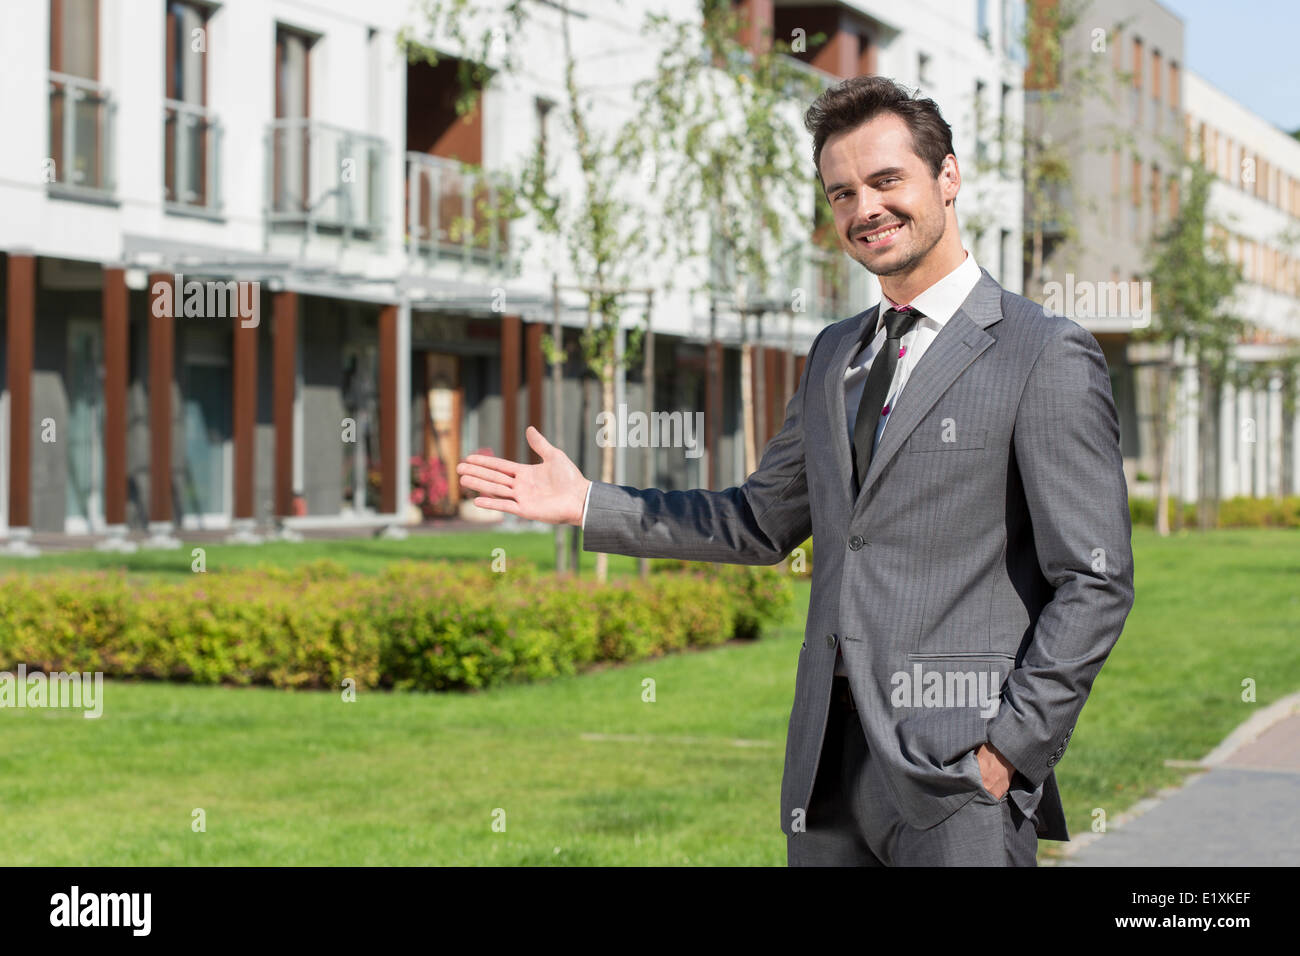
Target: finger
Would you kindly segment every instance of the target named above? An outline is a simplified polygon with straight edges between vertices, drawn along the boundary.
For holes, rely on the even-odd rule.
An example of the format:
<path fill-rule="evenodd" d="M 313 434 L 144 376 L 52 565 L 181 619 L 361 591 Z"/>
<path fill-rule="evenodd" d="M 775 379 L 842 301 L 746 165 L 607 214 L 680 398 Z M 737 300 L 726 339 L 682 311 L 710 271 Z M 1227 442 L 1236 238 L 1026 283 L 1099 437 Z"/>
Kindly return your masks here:
<path fill-rule="evenodd" d="M 538 453 L 541 457 L 545 458 L 547 453 L 553 450 L 553 447 L 536 427 L 530 425 L 526 430 L 526 438 L 531 448 Z"/>
<path fill-rule="evenodd" d="M 513 486 L 515 480 L 514 476 L 495 470 L 481 467 L 473 464 L 463 463 L 457 467 L 457 473 L 463 476 L 468 475 L 483 479 L 487 481 L 498 483 L 508 488 Z"/>
<path fill-rule="evenodd" d="M 512 489 L 503 485 L 472 476 L 461 476 L 461 483 L 462 487 L 478 492 L 506 497 L 510 497 L 514 494 Z"/>
<path fill-rule="evenodd" d="M 520 463 L 494 457 L 471 454 L 463 461 L 494 469 L 510 475 L 515 475 L 522 466 Z"/>
<path fill-rule="evenodd" d="M 506 512 L 517 515 L 520 513 L 518 504 L 512 500 L 504 499 L 500 499 L 484 498 L 480 496 L 474 499 L 476 506 L 491 510 Z"/>

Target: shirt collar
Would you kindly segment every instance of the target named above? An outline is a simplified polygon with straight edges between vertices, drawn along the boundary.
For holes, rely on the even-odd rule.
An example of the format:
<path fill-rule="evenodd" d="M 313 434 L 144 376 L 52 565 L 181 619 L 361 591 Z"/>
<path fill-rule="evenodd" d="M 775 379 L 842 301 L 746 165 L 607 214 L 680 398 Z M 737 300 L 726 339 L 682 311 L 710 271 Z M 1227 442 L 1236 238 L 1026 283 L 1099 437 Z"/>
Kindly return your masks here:
<path fill-rule="evenodd" d="M 956 268 L 912 299 L 910 304 L 941 327 L 946 323 L 966 299 L 981 277 L 981 271 L 972 254 L 968 250 L 963 261 Z M 898 305 L 882 293 L 882 308 L 879 314 L 883 317 L 883 311 Z"/>

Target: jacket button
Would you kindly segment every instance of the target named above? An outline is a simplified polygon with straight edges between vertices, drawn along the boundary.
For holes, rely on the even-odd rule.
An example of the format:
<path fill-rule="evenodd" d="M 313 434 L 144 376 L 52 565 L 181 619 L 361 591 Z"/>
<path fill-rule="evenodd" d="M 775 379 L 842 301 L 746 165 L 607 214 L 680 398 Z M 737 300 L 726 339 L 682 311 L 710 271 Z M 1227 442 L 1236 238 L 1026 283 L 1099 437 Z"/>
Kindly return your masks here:
<path fill-rule="evenodd" d="M 833 634 L 827 634 L 826 639 L 827 646 L 831 648 L 835 647 L 836 643 L 836 635 L 832 633 Z"/>
<path fill-rule="evenodd" d="M 863 538 L 859 535 L 854 535 L 850 540 L 849 545 L 850 549 L 856 552 L 862 548 L 864 544 Z"/>
<path fill-rule="evenodd" d="M 1048 767 L 1054 766 L 1057 761 L 1058 757 L 1054 754 L 1047 759 L 1046 763 Z"/>

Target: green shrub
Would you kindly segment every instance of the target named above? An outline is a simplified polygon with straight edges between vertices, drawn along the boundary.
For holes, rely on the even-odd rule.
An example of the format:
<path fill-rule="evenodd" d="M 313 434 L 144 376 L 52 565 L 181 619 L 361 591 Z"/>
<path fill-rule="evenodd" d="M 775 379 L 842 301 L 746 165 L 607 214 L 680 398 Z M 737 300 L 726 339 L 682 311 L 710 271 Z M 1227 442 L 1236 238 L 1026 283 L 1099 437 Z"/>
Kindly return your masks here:
<path fill-rule="evenodd" d="M 102 572 L 11 576 L 0 579 L 0 665 L 71 671 L 101 671 L 110 676 L 294 688 L 338 687 L 349 677 L 359 686 L 440 690 L 473 688 L 573 674 L 598 662 L 640 660 L 688 647 L 716 645 L 737 636 L 754 637 L 789 606 L 790 583 L 773 569 L 705 566 L 602 587 L 588 580 L 559 580 L 519 561 L 504 574 L 467 564 L 405 562 L 388 566 L 379 575 L 352 575 L 335 562 L 319 561 L 294 569 L 264 568 L 205 574 L 183 584 Z"/>
<path fill-rule="evenodd" d="M 1238 496 L 1219 502 L 1216 528 L 1300 528 L 1300 496 L 1285 497 L 1280 502 L 1274 497 L 1259 498 Z M 1148 498 L 1130 498 L 1130 513 L 1133 526 L 1155 527 L 1155 502 Z M 1184 527 L 1194 528 L 1198 526 L 1198 510 L 1196 502 L 1182 503 Z M 1171 528 L 1179 504 L 1171 499 L 1169 503 L 1168 517 Z"/>

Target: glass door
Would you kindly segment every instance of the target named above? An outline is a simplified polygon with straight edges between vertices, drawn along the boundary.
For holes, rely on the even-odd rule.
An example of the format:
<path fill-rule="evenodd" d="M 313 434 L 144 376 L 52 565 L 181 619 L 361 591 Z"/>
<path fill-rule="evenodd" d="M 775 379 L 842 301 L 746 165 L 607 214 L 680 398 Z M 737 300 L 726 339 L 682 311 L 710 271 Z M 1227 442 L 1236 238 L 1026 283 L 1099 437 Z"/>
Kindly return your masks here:
<path fill-rule="evenodd" d="M 67 377 L 68 422 L 66 431 L 65 532 L 75 534 L 95 533 L 103 530 L 103 378 L 102 327 L 99 321 L 90 319 L 69 319 L 67 325 Z"/>

